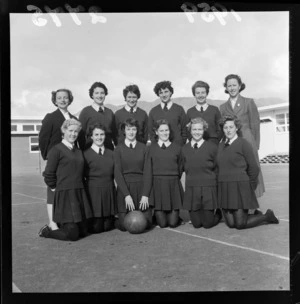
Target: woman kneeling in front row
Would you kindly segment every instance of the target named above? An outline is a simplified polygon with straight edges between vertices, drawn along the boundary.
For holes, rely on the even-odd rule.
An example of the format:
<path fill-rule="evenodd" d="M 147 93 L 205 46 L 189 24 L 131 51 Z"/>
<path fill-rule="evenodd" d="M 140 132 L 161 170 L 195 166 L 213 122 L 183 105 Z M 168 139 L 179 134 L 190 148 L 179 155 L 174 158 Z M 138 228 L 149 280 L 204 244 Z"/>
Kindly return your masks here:
<path fill-rule="evenodd" d="M 72 117 L 71 119 L 65 120 L 61 127 L 63 138 L 62 142 L 54 146 L 49 152 L 47 165 L 43 174 L 45 183 L 54 191 L 53 221 L 60 224 L 60 229 L 53 230 L 47 225 L 42 228 L 39 233 L 40 237 L 52 238 L 62 240 L 66 240 L 75 241 L 88 234 L 87 219 L 92 218 L 92 210 L 84 188 L 83 180 L 84 158 L 81 150 L 76 147 L 75 142 L 81 129 L 81 123 Z"/>
<path fill-rule="evenodd" d="M 241 127 L 239 120 L 234 116 L 227 115 L 221 118 L 220 125 L 223 130 L 226 137 L 226 141 L 220 143 L 217 157 L 218 171 L 218 206 L 223 209 L 226 223 L 229 228 L 243 229 L 257 226 L 262 224 L 273 223 L 279 224 L 279 220 L 275 216 L 272 210 L 268 209 L 265 214 L 248 215 L 248 209 L 256 209 L 259 207 L 255 192 L 258 180 L 259 168 L 255 158 L 254 153 L 249 143 L 244 138 L 239 137 L 237 133 Z"/>
<path fill-rule="evenodd" d="M 204 227 L 205 228 L 210 228 L 218 224 L 221 218 L 221 210 L 217 208 L 217 179 L 215 169 L 216 171 L 216 159 L 218 148 L 214 142 L 203 140 L 203 136 L 208 127 L 208 125 L 202 117 L 192 118 L 188 126 L 189 131 L 192 137 L 191 141 L 183 146 L 182 151 L 182 158 L 183 168 L 186 174 L 184 199 L 183 204 L 183 209 L 188 210 L 192 224 L 196 228 Z"/>
<path fill-rule="evenodd" d="M 99 233 L 108 231 L 114 228 L 114 216 L 116 213 L 116 197 L 114 181 L 114 161 L 113 152 L 109 149 L 105 148 L 104 144 L 106 136 L 105 127 L 97 122 L 96 124 L 90 126 L 88 135 L 92 142 L 92 146 L 84 151 L 85 167 L 84 174 L 86 181 L 86 191 L 90 201 L 93 212 L 93 218 L 89 220 L 89 232 L 94 233 Z"/>

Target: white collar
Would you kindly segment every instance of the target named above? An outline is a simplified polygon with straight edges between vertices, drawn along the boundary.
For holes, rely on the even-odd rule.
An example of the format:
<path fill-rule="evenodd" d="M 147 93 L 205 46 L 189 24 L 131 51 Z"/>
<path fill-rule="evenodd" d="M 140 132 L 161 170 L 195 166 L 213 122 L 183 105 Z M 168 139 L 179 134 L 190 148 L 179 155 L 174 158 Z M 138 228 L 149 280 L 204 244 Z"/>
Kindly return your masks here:
<path fill-rule="evenodd" d="M 129 141 L 126 137 L 124 141 L 124 142 L 127 147 L 131 147 L 130 146 L 131 143 L 134 149 L 137 143 L 136 139 L 134 142 Z"/>
<path fill-rule="evenodd" d="M 191 147 L 193 148 L 195 143 L 197 143 L 198 147 L 198 148 L 204 143 L 204 139 L 202 138 L 201 140 L 197 142 L 193 139 L 192 138 L 190 144 L 191 142 Z"/>
<path fill-rule="evenodd" d="M 236 133 L 235 136 L 233 138 L 229 140 L 228 144 L 231 145 L 238 137 L 238 136 Z"/>
<path fill-rule="evenodd" d="M 99 150 L 102 149 L 102 155 L 104 153 L 105 149 L 105 148 L 103 145 L 101 148 L 95 144 L 93 143 L 91 147 L 97 154 L 99 154 Z"/>
<path fill-rule="evenodd" d="M 68 111 L 65 112 L 63 111 L 59 108 L 58 108 L 65 118 L 66 119 L 70 119 L 70 115 Z"/>
<path fill-rule="evenodd" d="M 203 112 L 204 111 L 207 109 L 208 105 L 206 102 L 204 105 L 201 105 L 197 103 L 196 106 L 195 106 L 198 111 L 201 111 L 201 107 L 203 108 Z"/>
<path fill-rule="evenodd" d="M 174 102 L 170 101 L 167 103 L 167 107 L 169 111 L 171 107 L 173 103 Z M 165 105 L 165 103 L 163 102 L 160 103 L 162 109 L 164 109 Z"/>
<path fill-rule="evenodd" d="M 98 112 L 100 108 L 101 107 L 103 111 L 103 113 L 105 109 L 103 104 L 102 106 L 101 106 L 94 102 L 93 101 L 92 106 L 97 112 Z"/>
<path fill-rule="evenodd" d="M 169 140 L 165 142 L 164 142 L 159 139 L 158 141 L 158 145 L 161 147 L 163 143 L 166 147 L 167 147 L 172 144 L 171 143 Z"/>
<path fill-rule="evenodd" d="M 73 149 L 74 145 L 67 141 L 68 140 L 62 139 L 62 143 L 70 149 L 70 150 Z"/>
<path fill-rule="evenodd" d="M 131 108 L 132 107 L 129 107 L 126 103 L 125 107 L 124 107 L 126 111 L 130 112 Z M 133 112 L 136 112 L 137 110 L 137 106 L 133 107 Z"/>

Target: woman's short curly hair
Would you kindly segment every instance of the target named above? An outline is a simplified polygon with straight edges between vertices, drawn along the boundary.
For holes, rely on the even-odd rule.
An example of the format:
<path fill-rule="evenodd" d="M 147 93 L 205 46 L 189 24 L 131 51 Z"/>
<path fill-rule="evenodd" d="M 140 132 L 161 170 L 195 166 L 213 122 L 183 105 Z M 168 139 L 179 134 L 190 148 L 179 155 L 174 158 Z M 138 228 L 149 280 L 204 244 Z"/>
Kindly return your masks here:
<path fill-rule="evenodd" d="M 232 115 L 224 115 L 224 117 L 223 115 L 219 121 L 219 126 L 220 126 L 222 130 L 224 126 L 224 124 L 228 121 L 233 121 L 238 130 L 240 130 L 242 126 L 241 122 L 240 121 L 237 117 L 238 116 Z"/>
<path fill-rule="evenodd" d="M 170 81 L 162 81 L 160 82 L 159 82 L 155 85 L 154 90 L 155 94 L 158 96 L 159 96 L 159 92 L 163 89 L 169 89 L 172 94 L 174 93 L 174 90 L 172 86 Z"/>
<path fill-rule="evenodd" d="M 69 102 L 69 106 L 72 103 L 74 98 L 73 99 L 73 95 L 71 91 L 71 90 L 63 88 L 61 89 L 57 89 L 59 90 L 53 91 L 51 93 L 51 100 L 53 104 L 57 107 L 56 102 L 56 96 L 58 92 L 66 92 L 68 94 Z"/>
<path fill-rule="evenodd" d="M 158 136 L 156 135 L 156 131 L 158 130 L 161 125 L 168 125 L 169 131 L 170 131 L 169 136 L 169 140 L 172 142 L 174 138 L 173 132 L 170 125 L 169 121 L 165 119 L 161 119 L 154 122 L 154 124 L 153 129 L 155 133 L 155 137 L 154 137 L 157 142 L 158 140 Z"/>
<path fill-rule="evenodd" d="M 232 79 L 236 79 L 241 87 L 239 92 L 240 92 L 245 89 L 246 86 L 242 81 L 241 77 L 235 74 L 230 74 L 225 77 L 225 81 L 223 85 L 224 85 L 225 89 L 225 93 L 229 94 L 229 93 L 226 88 L 227 86 L 227 84 L 228 80 Z"/>
<path fill-rule="evenodd" d="M 92 124 L 91 127 L 90 125 L 87 133 L 88 137 L 91 137 L 93 133 L 94 130 L 97 129 L 103 130 L 105 133 L 106 136 L 106 128 L 100 123 L 94 123 L 96 124 Z"/>
<path fill-rule="evenodd" d="M 196 88 L 200 87 L 201 88 L 205 88 L 206 90 L 207 96 L 209 93 L 209 89 L 210 89 L 209 85 L 205 82 L 201 81 L 196 81 L 192 87 L 192 92 L 195 97 L 195 92 Z"/>
<path fill-rule="evenodd" d="M 99 87 L 103 89 L 105 93 L 105 95 L 108 95 L 108 90 L 107 88 L 103 83 L 99 82 L 94 82 L 96 83 L 93 83 L 89 90 L 89 95 L 92 100 L 93 96 L 92 98 L 95 88 Z"/>
<path fill-rule="evenodd" d="M 126 101 L 127 94 L 130 92 L 131 92 L 137 95 L 137 99 L 139 99 L 141 95 L 140 91 L 138 86 L 134 84 L 126 86 L 124 90 L 123 91 L 123 95 Z"/>
<path fill-rule="evenodd" d="M 188 124 L 187 125 L 188 131 L 191 132 L 191 128 L 193 124 L 200 124 L 198 123 L 202 124 L 204 130 L 205 132 L 208 128 L 208 124 L 204 119 L 200 117 L 195 117 L 197 118 L 192 118 Z"/>
<path fill-rule="evenodd" d="M 78 131 L 80 131 L 82 129 L 82 125 L 80 121 L 74 118 L 70 118 L 70 119 L 65 120 L 62 125 L 61 127 L 61 131 L 64 135 L 65 131 L 69 128 L 68 127 L 72 125 L 76 125 L 78 127 Z"/>
<path fill-rule="evenodd" d="M 125 136 L 125 129 L 126 125 L 128 127 L 136 127 L 137 131 L 137 135 L 139 131 L 139 124 L 137 120 L 133 118 L 127 118 L 121 125 L 121 130 L 124 134 Z"/>

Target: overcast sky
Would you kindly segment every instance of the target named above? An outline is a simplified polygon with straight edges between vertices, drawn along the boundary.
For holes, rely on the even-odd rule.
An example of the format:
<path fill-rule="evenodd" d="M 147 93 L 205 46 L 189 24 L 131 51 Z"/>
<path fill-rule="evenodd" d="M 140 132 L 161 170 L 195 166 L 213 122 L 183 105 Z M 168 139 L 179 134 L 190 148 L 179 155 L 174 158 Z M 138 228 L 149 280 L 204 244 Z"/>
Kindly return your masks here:
<path fill-rule="evenodd" d="M 11 40 L 11 116 L 34 116 L 43 117 L 47 113 L 56 109 L 51 102 L 51 91 L 61 88 L 70 88 L 75 99 L 69 109 L 71 113 L 76 113 L 86 106 L 92 103 L 88 93 L 90 86 L 96 81 L 101 81 L 109 88 L 105 103 L 120 104 L 124 103 L 122 91 L 127 84 L 134 83 L 139 86 L 141 93 L 141 100 L 152 101 L 157 98 L 153 91 L 154 84 L 163 80 L 170 80 L 174 88 L 174 97 L 185 97 L 192 96 L 191 87 L 196 80 L 207 81 L 211 87 L 209 99 L 227 99 L 223 86 L 225 76 L 232 73 L 239 74 L 246 85 L 243 96 L 255 98 L 276 97 L 288 102 L 289 84 L 289 12 L 237 12 L 238 18 L 229 13 L 224 19 L 226 24 L 222 25 L 216 17 L 210 22 L 204 20 L 200 13 L 194 14 L 192 24 L 184 13 L 120 13 L 108 14 L 101 13 L 106 19 L 106 23 L 98 22 L 93 25 L 90 13 L 77 14 L 80 25 L 76 24 L 70 14 L 57 14 L 62 26 L 57 26 L 47 13 L 40 16 L 48 22 L 43 26 L 34 25 L 33 14 L 10 14 Z"/>

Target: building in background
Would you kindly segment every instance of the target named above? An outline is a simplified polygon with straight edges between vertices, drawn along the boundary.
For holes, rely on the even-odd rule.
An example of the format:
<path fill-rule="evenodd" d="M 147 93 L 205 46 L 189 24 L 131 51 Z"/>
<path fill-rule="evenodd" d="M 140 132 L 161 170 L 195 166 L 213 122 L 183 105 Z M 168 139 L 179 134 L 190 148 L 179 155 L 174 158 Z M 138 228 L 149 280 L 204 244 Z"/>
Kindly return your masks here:
<path fill-rule="evenodd" d="M 11 148 L 12 170 L 12 175 L 29 174 L 42 174 L 46 163 L 42 158 L 39 151 L 38 142 L 38 133 L 41 127 L 42 118 L 32 117 L 11 117 Z M 289 155 L 289 103 L 281 103 L 279 104 L 258 107 L 261 124 L 261 141 L 259 153 L 260 160 L 269 155 L 278 154 Z"/>

